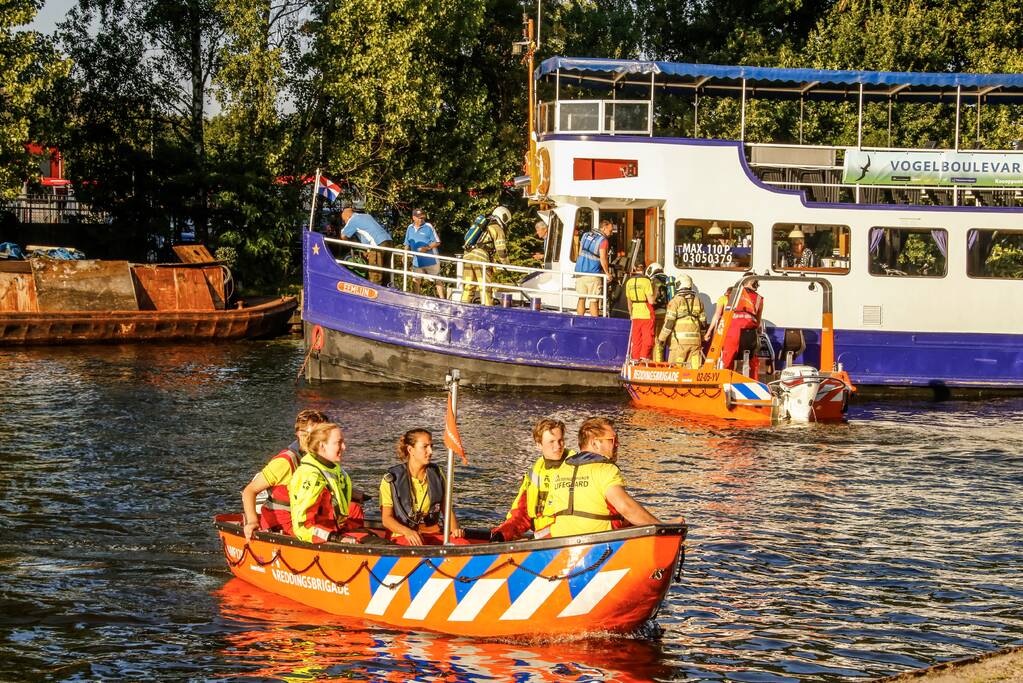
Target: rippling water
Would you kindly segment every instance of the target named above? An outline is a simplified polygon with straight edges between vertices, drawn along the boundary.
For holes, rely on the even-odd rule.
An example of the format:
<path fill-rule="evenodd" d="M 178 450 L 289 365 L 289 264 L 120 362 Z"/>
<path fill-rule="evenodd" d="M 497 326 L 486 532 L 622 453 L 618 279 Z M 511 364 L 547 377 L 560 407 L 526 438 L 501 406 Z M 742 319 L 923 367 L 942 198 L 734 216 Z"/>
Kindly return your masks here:
<path fill-rule="evenodd" d="M 459 515 L 480 525 L 497 520 L 534 453 L 528 427 L 538 416 L 555 415 L 575 429 L 584 416 L 606 413 L 620 421 L 623 473 L 637 497 L 663 519 L 685 514 L 691 526 L 683 583 L 673 586 L 653 631 L 631 638 L 536 645 L 483 643 L 422 633 L 411 635 L 334 617 L 262 592 L 230 576 L 210 522 L 213 513 L 239 509 L 239 489 L 287 441 L 295 412 L 306 407 L 326 410 L 344 425 L 349 446 L 345 465 L 359 485 L 375 489 L 399 431 L 418 425 L 441 427 L 444 394 L 379 391 L 341 385 L 295 386 L 302 355 L 296 342 L 209 345 L 0 351 L 0 680 L 193 679 L 362 680 L 652 680 L 816 681 L 870 678 L 1023 642 L 1023 540 L 1019 492 L 1023 481 L 1023 399 L 939 403 L 854 403 L 850 425 L 738 429 L 633 409 L 620 399 L 462 393 L 461 431 L 473 464 L 459 469 Z"/>

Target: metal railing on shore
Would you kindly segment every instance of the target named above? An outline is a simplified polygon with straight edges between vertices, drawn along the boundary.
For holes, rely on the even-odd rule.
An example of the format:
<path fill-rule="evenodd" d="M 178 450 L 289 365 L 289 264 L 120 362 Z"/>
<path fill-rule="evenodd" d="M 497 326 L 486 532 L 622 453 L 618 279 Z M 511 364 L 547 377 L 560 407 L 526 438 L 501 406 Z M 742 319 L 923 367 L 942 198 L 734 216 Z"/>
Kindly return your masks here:
<path fill-rule="evenodd" d="M 608 276 L 601 274 L 587 274 L 601 279 L 601 293 L 585 295 L 565 288 L 566 280 L 573 281 L 578 274 L 573 271 L 552 270 L 491 262 L 428 253 L 420 254 L 403 249 L 379 246 L 325 237 L 324 242 L 339 249 L 350 249 L 356 253 L 379 252 L 388 266 L 378 266 L 348 258 L 338 258 L 338 253 L 333 254 L 337 263 L 353 270 L 362 270 L 389 275 L 390 286 L 408 293 L 422 280 L 453 285 L 447 299 L 458 293 L 457 301 L 464 302 L 465 292 L 479 290 L 480 302 L 484 302 L 494 294 L 519 295 L 521 305 L 529 305 L 532 299 L 541 299 L 544 310 L 575 311 L 578 299 L 603 301 L 602 316 L 608 317 L 607 293 L 608 289 Z M 549 274 L 556 278 L 558 285 L 557 291 L 498 281 L 499 273 L 520 273 L 525 278 L 534 274 Z M 416 255 L 433 259 L 447 266 L 441 270 L 454 271 L 454 275 L 433 274 L 414 269 L 411 264 Z M 480 272 L 480 279 L 466 279 L 465 272 L 467 267 Z"/>
<path fill-rule="evenodd" d="M 95 211 L 90 205 L 65 196 L 43 195 L 21 195 L 11 200 L 0 201 L 0 211 L 11 213 L 20 224 L 60 224 L 82 219 L 88 222 L 102 222 L 109 217 L 105 212 Z"/>

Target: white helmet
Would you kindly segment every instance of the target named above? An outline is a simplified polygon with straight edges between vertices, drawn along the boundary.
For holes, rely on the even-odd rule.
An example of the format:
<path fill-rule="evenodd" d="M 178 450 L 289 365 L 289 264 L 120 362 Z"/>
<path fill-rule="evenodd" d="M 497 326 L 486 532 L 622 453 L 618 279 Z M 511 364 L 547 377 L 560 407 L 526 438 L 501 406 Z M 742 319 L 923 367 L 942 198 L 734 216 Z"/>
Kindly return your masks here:
<path fill-rule="evenodd" d="M 650 277 L 657 273 L 664 271 L 662 267 L 659 263 L 655 262 L 649 265 L 646 269 L 645 273 L 647 277 Z"/>
<path fill-rule="evenodd" d="M 683 274 L 677 278 L 678 282 L 678 288 L 684 290 L 689 290 L 693 289 L 693 282 L 691 277 L 687 275 Z"/>
<path fill-rule="evenodd" d="M 511 219 L 511 213 L 505 206 L 497 206 L 491 214 L 491 217 L 495 219 L 500 223 L 502 227 L 506 227 Z"/>

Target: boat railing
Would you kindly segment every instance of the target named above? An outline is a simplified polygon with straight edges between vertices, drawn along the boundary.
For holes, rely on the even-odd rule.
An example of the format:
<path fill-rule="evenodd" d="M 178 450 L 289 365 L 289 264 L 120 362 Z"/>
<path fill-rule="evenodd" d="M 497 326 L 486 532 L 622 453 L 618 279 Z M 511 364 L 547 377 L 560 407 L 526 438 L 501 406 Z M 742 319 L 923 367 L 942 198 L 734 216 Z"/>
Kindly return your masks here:
<path fill-rule="evenodd" d="M 457 256 L 422 254 L 443 263 L 442 270 L 450 274 L 432 274 L 414 270 L 412 264 L 416 253 L 405 249 L 373 245 L 325 237 L 323 242 L 340 250 L 349 249 L 353 254 L 377 252 L 383 255 L 384 266 L 377 266 L 353 257 L 338 258 L 338 253 L 333 254 L 337 263 L 350 269 L 370 271 L 389 276 L 390 286 L 405 292 L 412 292 L 422 280 L 453 285 L 450 296 L 459 302 L 466 291 L 478 288 L 480 301 L 505 293 L 512 297 L 517 293 L 524 303 L 532 303 L 533 298 L 544 300 L 544 311 L 573 312 L 579 299 L 603 301 L 602 316 L 608 317 L 608 276 L 603 274 L 587 274 L 601 278 L 601 294 L 585 295 L 566 289 L 566 281 L 572 282 L 577 274 L 573 271 L 565 271 L 480 261 Z M 559 283 L 556 291 L 499 281 L 500 276 L 510 273 L 519 273 L 526 277 L 536 274 L 548 274 Z M 465 278 L 466 267 L 480 271 L 480 280 Z M 546 302 L 554 297 L 556 304 Z"/>

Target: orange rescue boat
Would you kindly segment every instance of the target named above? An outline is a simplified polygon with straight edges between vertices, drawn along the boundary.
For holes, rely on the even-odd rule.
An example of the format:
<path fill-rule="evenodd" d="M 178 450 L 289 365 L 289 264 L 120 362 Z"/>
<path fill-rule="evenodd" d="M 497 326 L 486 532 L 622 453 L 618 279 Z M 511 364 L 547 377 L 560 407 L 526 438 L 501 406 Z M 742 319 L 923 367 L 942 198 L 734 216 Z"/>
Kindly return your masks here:
<path fill-rule="evenodd" d="M 659 524 L 570 537 L 497 543 L 476 541 L 468 545 L 436 546 L 361 545 L 345 543 L 310 544 L 276 533 L 258 532 L 246 543 L 238 514 L 224 514 L 214 518 L 227 562 L 234 575 L 262 589 L 335 614 L 377 622 L 401 629 L 422 630 L 483 638 L 543 638 L 632 631 L 655 616 L 684 559 L 683 542 L 688 528 L 683 524 Z"/>
<path fill-rule="evenodd" d="M 635 405 L 683 412 L 751 423 L 772 424 L 785 420 L 797 422 L 845 421 L 849 398 L 855 389 L 848 375 L 835 363 L 832 300 L 832 287 L 826 279 L 817 277 L 759 276 L 751 275 L 743 278 L 735 287 L 715 332 L 705 360 L 699 369 L 682 364 L 627 361 L 623 367 L 620 379 Z M 749 376 L 748 358 L 737 361 L 746 372 L 721 367 L 721 352 L 728 328 L 732 324 L 733 310 L 744 287 L 754 280 L 819 285 L 823 292 L 821 335 L 821 368 L 791 364 L 761 381 Z"/>

